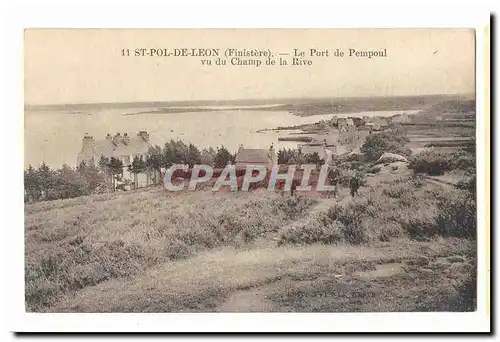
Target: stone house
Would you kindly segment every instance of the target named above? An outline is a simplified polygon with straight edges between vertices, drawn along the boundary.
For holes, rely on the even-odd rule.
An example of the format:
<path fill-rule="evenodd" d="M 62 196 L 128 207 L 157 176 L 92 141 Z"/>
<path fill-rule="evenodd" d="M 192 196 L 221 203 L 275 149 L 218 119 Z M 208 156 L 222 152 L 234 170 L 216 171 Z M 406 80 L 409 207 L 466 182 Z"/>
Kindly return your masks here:
<path fill-rule="evenodd" d="M 108 133 L 104 139 L 96 140 L 87 134 L 83 137 L 82 144 L 82 148 L 77 157 L 77 164 L 80 165 L 83 161 L 88 165 L 92 165 L 97 166 L 102 156 L 109 158 L 113 157 L 120 160 L 123 164 L 123 186 L 133 188 L 143 187 L 154 183 L 158 175 L 153 174 L 150 172 L 139 173 L 134 175 L 128 169 L 135 157 L 141 158 L 145 161 L 148 151 L 151 146 L 149 139 L 149 134 L 145 131 L 140 131 L 137 135 L 131 136 L 126 133 L 122 134 L 118 133 L 112 136 Z M 122 184 L 114 184 L 118 186 Z"/>
<path fill-rule="evenodd" d="M 263 166 L 269 169 L 277 165 L 277 156 L 274 148 L 272 145 L 268 150 L 264 149 L 252 149 L 244 148 L 240 144 L 235 160 L 235 166 L 237 170 L 245 169 L 249 165 L 258 165 Z"/>

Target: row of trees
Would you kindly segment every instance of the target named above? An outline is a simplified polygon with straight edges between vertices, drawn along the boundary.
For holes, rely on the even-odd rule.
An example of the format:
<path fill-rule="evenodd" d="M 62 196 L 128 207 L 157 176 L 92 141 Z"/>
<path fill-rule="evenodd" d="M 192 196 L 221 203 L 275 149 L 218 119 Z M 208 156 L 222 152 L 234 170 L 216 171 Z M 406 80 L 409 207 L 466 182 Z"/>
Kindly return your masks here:
<path fill-rule="evenodd" d="M 169 140 L 162 148 L 157 145 L 151 147 L 144 158 L 135 157 L 130 165 L 124 165 L 120 159 L 112 157 L 108 158 L 102 156 L 95 166 L 83 163 L 74 168 L 64 164 L 60 169 L 52 169 L 43 162 L 37 169 L 30 165 L 24 172 L 25 190 L 25 201 L 51 200 L 75 197 L 93 193 L 114 190 L 119 183 L 127 183 L 123 178 L 123 171 L 125 167 L 134 175 L 134 182 L 137 183 L 137 174 L 148 172 L 158 176 L 162 168 L 168 168 L 174 164 L 187 164 L 191 167 L 196 164 L 210 165 L 215 168 L 223 168 L 230 162 L 234 163 L 236 156 L 223 146 L 214 149 L 211 147 L 200 150 L 194 144 L 186 144 L 181 141 Z M 278 152 L 278 164 L 321 164 L 322 161 L 317 153 L 305 154 L 299 149 L 283 149 Z M 157 184 L 161 179 L 154 179 Z"/>
<path fill-rule="evenodd" d="M 25 201 L 55 200 L 80 196 L 98 192 L 114 190 L 117 183 L 124 182 L 123 171 L 125 167 L 134 175 L 134 182 L 137 183 L 137 173 L 151 172 L 155 175 L 159 174 L 162 167 L 168 168 L 174 164 L 183 163 L 191 166 L 202 163 L 214 167 L 221 168 L 227 165 L 229 161 L 234 162 L 236 156 L 228 151 L 223 145 L 216 150 L 210 147 L 201 151 L 193 144 L 188 145 L 181 141 L 171 140 L 165 143 L 163 149 L 157 145 L 151 147 L 144 158 L 135 157 L 130 165 L 124 165 L 120 159 L 113 157 L 109 158 L 102 156 L 95 166 L 83 162 L 75 168 L 65 165 L 58 169 L 52 169 L 43 162 L 37 169 L 30 165 L 24 172 Z M 160 178 L 154 181 L 160 182 Z"/>
<path fill-rule="evenodd" d="M 60 169 L 53 170 L 43 162 L 38 168 L 34 168 L 30 165 L 24 172 L 25 201 L 53 200 L 73 197 L 87 195 L 97 191 L 100 189 L 105 190 L 105 175 L 97 168 L 93 166 L 83 164 L 74 169 L 67 165 L 63 165 Z"/>
<path fill-rule="evenodd" d="M 146 169 L 159 170 L 163 167 L 168 168 L 174 164 L 187 164 L 191 167 L 196 164 L 203 164 L 218 168 L 222 168 L 226 166 L 230 160 L 233 163 L 237 155 L 231 154 L 227 148 L 223 146 L 217 148 L 217 151 L 211 147 L 202 149 L 201 152 L 193 143 L 188 145 L 181 141 L 169 140 L 171 141 L 166 142 L 163 149 L 157 145 L 154 146 L 149 149 L 145 162 Z"/>
<path fill-rule="evenodd" d="M 324 160 L 322 160 L 317 152 L 306 154 L 304 154 L 300 148 L 298 149 L 282 149 L 278 151 L 277 156 L 278 160 L 278 164 L 296 165 L 307 164 L 315 164 L 320 165 L 324 163 Z"/>

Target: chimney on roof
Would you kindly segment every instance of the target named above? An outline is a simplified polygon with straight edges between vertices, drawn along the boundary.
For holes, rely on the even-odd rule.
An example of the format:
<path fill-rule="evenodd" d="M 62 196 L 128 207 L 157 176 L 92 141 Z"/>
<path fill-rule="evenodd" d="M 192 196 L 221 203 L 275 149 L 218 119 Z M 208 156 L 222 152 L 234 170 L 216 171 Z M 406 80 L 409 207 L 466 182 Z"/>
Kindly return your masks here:
<path fill-rule="evenodd" d="M 114 145 L 117 146 L 118 146 L 118 145 L 122 139 L 121 138 L 121 134 L 119 133 L 117 133 L 112 139 Z"/>
<path fill-rule="evenodd" d="M 124 133 L 123 139 L 123 143 L 127 145 L 130 143 L 130 135 L 129 137 L 127 133 Z"/>
<path fill-rule="evenodd" d="M 273 165 L 277 165 L 277 157 L 275 151 L 274 146 L 272 143 L 269 150 L 269 156 L 271 161 Z"/>
<path fill-rule="evenodd" d="M 83 151 L 84 150 L 88 150 L 93 148 L 95 142 L 92 136 L 91 136 L 87 133 L 86 132 L 82 140 Z"/>
<path fill-rule="evenodd" d="M 149 140 L 149 133 L 148 135 L 147 131 L 139 131 L 138 136 L 140 136 L 144 141 L 148 142 Z"/>

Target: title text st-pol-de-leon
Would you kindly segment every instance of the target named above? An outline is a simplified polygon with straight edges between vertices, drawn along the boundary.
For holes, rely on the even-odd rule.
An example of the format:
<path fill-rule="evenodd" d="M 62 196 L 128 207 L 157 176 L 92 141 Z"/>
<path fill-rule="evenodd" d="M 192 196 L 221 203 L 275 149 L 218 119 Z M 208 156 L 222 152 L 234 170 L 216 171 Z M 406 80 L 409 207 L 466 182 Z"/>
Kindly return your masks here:
<path fill-rule="evenodd" d="M 223 51 L 218 48 L 136 48 L 132 51 L 128 49 L 121 49 L 122 56 L 151 57 L 222 57 L 231 58 L 231 64 L 237 65 L 240 64 L 246 64 L 249 62 L 239 58 L 269 58 L 275 55 L 268 49 L 248 49 L 228 48 Z M 303 50 L 294 48 L 292 53 L 284 52 L 278 53 L 278 55 L 286 55 L 292 57 L 292 65 L 295 64 L 299 65 L 312 63 L 312 60 L 305 60 L 304 57 L 312 57 L 316 58 L 320 57 L 345 57 L 368 58 L 387 57 L 387 49 L 371 49 L 367 50 L 350 48 L 345 51 L 339 48 L 333 49 L 322 49 L 312 48 Z"/>

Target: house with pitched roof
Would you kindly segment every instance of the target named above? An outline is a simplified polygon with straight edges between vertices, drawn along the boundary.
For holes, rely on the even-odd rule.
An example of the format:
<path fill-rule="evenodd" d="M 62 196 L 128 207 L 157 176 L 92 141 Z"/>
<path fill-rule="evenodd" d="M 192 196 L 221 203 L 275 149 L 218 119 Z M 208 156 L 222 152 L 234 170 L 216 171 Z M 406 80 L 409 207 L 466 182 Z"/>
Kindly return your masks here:
<path fill-rule="evenodd" d="M 123 163 L 123 179 L 133 183 L 135 187 L 142 187 L 150 184 L 149 175 L 145 173 L 140 173 L 135 176 L 129 172 L 128 167 L 133 161 L 135 157 L 142 158 L 144 161 L 151 145 L 149 139 L 149 134 L 145 131 L 140 131 L 135 137 L 127 134 L 116 133 L 113 137 L 109 133 L 104 139 L 96 140 L 91 136 L 87 134 L 83 137 L 82 144 L 82 148 L 77 157 L 77 162 L 79 166 L 83 161 L 88 165 L 97 165 L 102 156 L 109 158 L 113 157 L 119 160 Z"/>
<path fill-rule="evenodd" d="M 277 158 L 275 150 L 273 146 L 268 149 L 254 149 L 244 148 L 241 144 L 235 159 L 235 165 L 237 170 L 245 169 L 249 165 L 258 165 L 266 167 L 268 169 L 270 169 L 276 165 L 277 165 Z"/>

